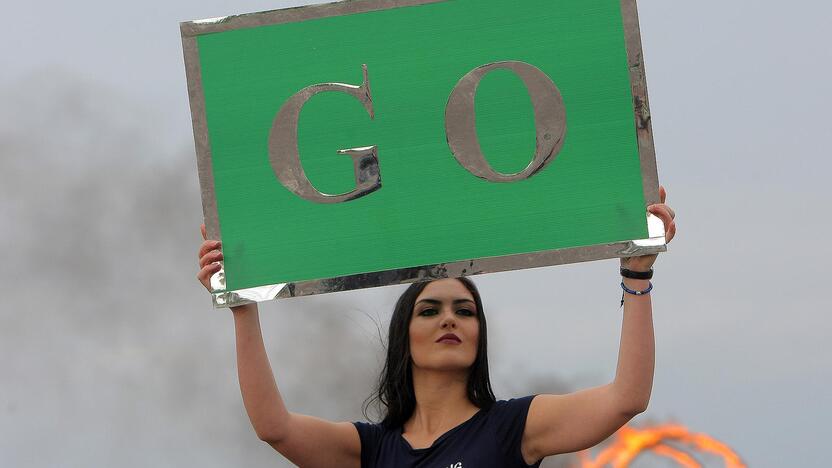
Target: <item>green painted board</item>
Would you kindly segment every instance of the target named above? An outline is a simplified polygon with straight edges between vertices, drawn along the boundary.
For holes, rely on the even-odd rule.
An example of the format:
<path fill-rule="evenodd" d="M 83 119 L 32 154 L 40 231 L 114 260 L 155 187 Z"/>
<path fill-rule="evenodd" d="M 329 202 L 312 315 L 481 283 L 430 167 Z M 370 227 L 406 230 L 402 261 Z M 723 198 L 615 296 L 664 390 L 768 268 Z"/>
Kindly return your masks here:
<path fill-rule="evenodd" d="M 225 258 L 219 305 L 257 299 L 229 293 L 291 283 L 310 293 L 416 280 L 412 274 L 381 280 L 377 273 L 453 264 L 478 259 L 512 259 L 509 266 L 485 268 L 494 271 L 617 256 L 635 240 L 651 238 L 644 207 L 657 199 L 657 182 L 634 0 L 529 0 L 510 2 L 494 0 L 396 1 L 356 0 L 182 24 L 206 218 L 211 238 L 221 238 Z M 552 162 L 532 177 L 511 183 L 497 183 L 474 176 L 455 159 L 447 141 L 445 112 L 449 96 L 463 75 L 480 66 L 501 61 L 518 61 L 533 65 L 547 75 L 561 92 L 566 113 L 566 133 L 563 147 Z M 362 64 L 367 66 L 374 110 L 372 120 L 358 99 L 337 91 L 315 95 L 302 107 L 297 130 L 300 161 L 311 184 L 323 193 L 347 193 L 356 186 L 351 159 L 335 150 L 376 145 L 382 186 L 377 191 L 345 203 L 321 204 L 299 197 L 279 182 L 269 160 L 269 135 L 278 110 L 294 93 L 320 82 L 362 85 Z M 535 119 L 529 90 L 517 74 L 501 68 L 484 75 L 475 96 L 476 132 L 483 152 L 492 169 L 507 174 L 522 171 L 535 155 Z M 522 255 L 545 252 L 550 260 L 520 261 Z M 328 282 L 324 280 L 351 276 L 355 281 Z M 302 292 L 287 290 L 280 295 L 296 295 Z M 458 274 L 483 273 L 476 268 Z"/>

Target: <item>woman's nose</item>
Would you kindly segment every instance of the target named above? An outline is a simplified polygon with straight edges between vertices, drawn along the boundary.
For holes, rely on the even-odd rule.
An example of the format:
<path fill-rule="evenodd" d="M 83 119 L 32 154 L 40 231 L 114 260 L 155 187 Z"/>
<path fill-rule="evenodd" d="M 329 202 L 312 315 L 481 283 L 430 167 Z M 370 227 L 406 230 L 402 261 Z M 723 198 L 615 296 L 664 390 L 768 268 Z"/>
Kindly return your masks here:
<path fill-rule="evenodd" d="M 449 314 L 442 318 L 441 326 L 442 329 L 450 328 L 454 328 L 456 327 L 456 323 L 455 319 L 452 314 Z"/>

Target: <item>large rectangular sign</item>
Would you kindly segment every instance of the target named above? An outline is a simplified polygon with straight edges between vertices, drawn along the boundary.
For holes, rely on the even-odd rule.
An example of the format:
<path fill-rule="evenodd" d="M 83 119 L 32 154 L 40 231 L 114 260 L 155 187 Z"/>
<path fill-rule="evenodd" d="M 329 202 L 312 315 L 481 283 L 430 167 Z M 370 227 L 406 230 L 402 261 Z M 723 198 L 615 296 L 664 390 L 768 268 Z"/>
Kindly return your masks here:
<path fill-rule="evenodd" d="M 350 289 L 658 252 L 664 250 L 662 222 L 646 215 L 646 205 L 658 202 L 658 186 L 635 0 L 356 0 L 181 23 L 205 219 L 210 239 L 222 239 L 225 264 L 212 280 L 216 306 Z"/>

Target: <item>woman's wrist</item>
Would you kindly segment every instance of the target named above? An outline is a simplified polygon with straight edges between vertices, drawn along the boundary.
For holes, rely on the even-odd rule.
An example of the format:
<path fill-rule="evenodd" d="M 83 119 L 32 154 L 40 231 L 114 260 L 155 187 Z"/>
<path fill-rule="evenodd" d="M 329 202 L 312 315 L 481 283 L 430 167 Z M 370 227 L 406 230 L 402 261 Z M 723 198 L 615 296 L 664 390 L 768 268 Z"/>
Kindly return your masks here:
<path fill-rule="evenodd" d="M 620 269 L 620 273 L 622 277 L 633 279 L 644 280 L 648 280 L 652 279 L 654 271 L 653 271 L 652 267 L 646 269 L 642 268 L 629 268 L 622 266 Z"/>
<path fill-rule="evenodd" d="M 639 291 L 644 290 L 648 288 L 650 284 L 650 280 L 644 280 L 629 278 L 622 278 L 623 283 L 630 289 Z"/>
<path fill-rule="evenodd" d="M 236 306 L 230 308 L 234 316 L 238 316 L 252 312 L 258 312 L 257 303 L 250 303 L 248 304 Z"/>

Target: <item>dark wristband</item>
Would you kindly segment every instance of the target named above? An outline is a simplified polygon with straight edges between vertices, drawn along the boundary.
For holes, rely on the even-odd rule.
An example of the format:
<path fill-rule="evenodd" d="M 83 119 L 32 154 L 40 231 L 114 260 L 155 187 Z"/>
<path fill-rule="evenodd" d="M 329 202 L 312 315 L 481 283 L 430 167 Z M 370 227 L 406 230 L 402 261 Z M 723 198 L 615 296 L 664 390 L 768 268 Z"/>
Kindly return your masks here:
<path fill-rule="evenodd" d="M 654 271 L 653 268 L 646 272 L 633 271 L 622 267 L 620 271 L 622 277 L 630 279 L 643 280 L 648 280 L 652 279 Z"/>

